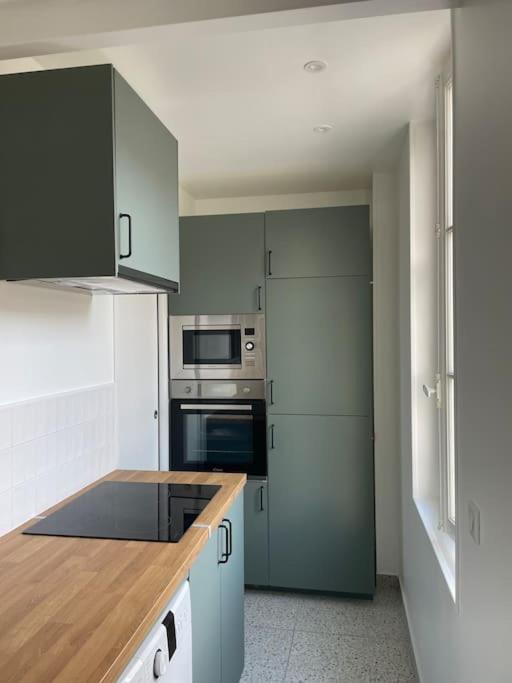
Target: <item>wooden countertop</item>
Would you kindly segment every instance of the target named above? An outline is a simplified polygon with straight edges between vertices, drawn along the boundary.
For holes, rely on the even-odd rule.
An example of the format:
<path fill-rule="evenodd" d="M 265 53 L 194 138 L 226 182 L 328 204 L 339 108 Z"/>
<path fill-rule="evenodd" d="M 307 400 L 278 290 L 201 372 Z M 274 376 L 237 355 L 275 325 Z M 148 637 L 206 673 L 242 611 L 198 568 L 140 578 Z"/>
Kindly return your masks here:
<path fill-rule="evenodd" d="M 110 683 L 117 679 L 181 582 L 185 579 L 194 561 L 231 504 L 244 487 L 247 476 L 239 474 L 123 471 L 117 470 L 100 480 L 212 484 L 223 487 L 197 519 L 204 528 L 190 528 L 178 544 L 165 543 L 21 535 L 22 530 L 35 522 L 30 521 L 0 539 L 0 678 L 2 682 L 65 683 Z M 52 513 L 88 487 L 48 510 Z"/>

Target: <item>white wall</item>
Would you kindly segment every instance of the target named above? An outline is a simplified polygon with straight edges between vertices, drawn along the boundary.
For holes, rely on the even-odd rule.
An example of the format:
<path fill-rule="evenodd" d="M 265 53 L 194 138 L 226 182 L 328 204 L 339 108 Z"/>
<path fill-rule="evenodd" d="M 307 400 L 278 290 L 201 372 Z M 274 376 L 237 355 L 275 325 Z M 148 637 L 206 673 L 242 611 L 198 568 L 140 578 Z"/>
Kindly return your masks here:
<path fill-rule="evenodd" d="M 457 395 L 458 583 L 458 604 L 454 604 L 429 540 L 412 500 L 412 474 L 410 343 L 409 222 L 410 175 L 408 149 L 404 149 L 400 167 L 400 301 L 403 518 L 403 587 L 422 683 L 507 683 L 511 680 L 510 641 L 512 630 L 512 549 L 510 523 L 512 516 L 512 460 L 510 456 L 512 439 L 512 361 L 512 316 L 510 274 L 512 196 L 508 179 L 512 176 L 512 142 L 509 131 L 512 114 L 512 91 L 509 87 L 511 56 L 512 3 L 504 0 L 471 0 L 454 12 L 455 98 L 456 353 Z M 477 503 L 482 513 L 481 545 L 476 545 L 469 534 L 467 508 L 470 500 Z"/>
<path fill-rule="evenodd" d="M 401 547 L 401 505 L 400 476 L 398 351 L 398 228 L 397 183 L 395 173 L 380 173 L 373 174 L 372 196 L 374 337 L 374 409 L 375 431 L 376 522 L 377 542 L 377 569 L 379 573 L 398 575 L 400 571 Z"/>
<path fill-rule="evenodd" d="M 19 284 L 0 283 L 0 405 L 101 384 L 113 381 L 113 301 L 111 296 L 90 297 L 86 295 Z"/>
<path fill-rule="evenodd" d="M 357 189 L 348 191 L 307 193 L 283 195 L 273 195 L 208 199 L 193 199 L 192 203 L 185 198 L 180 207 L 180 215 L 205 215 L 231 213 L 262 212 L 272 210 L 328 207 L 333 206 L 370 204 L 371 192 L 367 189 Z"/>
<path fill-rule="evenodd" d="M 111 295 L 97 297 L 18 284 L 0 283 L 0 534 L 6 532 L 116 467 L 117 449 L 115 444 L 113 338 L 113 303 Z"/>

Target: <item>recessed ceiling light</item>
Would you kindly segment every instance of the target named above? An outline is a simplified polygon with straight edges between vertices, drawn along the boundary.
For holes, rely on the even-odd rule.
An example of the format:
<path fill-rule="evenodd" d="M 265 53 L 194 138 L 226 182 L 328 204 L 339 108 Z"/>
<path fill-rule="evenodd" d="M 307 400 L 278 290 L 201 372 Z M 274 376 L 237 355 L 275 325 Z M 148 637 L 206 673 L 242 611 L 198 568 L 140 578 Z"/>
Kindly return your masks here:
<path fill-rule="evenodd" d="M 314 132 L 321 134 L 325 134 L 329 132 L 334 128 L 331 124 L 323 124 L 321 125 L 315 126 L 313 129 Z"/>
<path fill-rule="evenodd" d="M 307 62 L 304 66 L 304 70 L 311 73 L 317 73 L 326 70 L 328 65 L 325 61 L 319 60 L 313 60 Z"/>

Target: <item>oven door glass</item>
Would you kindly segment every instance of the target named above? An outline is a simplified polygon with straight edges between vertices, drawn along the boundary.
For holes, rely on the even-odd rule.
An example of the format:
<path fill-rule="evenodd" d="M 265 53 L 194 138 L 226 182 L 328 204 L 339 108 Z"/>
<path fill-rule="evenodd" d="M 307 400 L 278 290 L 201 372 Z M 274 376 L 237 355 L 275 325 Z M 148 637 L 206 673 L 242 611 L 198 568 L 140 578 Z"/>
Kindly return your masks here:
<path fill-rule="evenodd" d="M 173 468 L 180 470 L 240 472 L 249 474 L 266 475 L 266 434 L 264 401 L 252 401 L 241 405 L 206 402 L 202 403 L 181 401 L 176 399 L 173 403 L 172 434 L 173 438 L 172 449 Z"/>
<path fill-rule="evenodd" d="M 184 367 L 190 366 L 194 367 L 205 365 L 241 366 L 241 329 L 183 329 L 183 363 Z"/>

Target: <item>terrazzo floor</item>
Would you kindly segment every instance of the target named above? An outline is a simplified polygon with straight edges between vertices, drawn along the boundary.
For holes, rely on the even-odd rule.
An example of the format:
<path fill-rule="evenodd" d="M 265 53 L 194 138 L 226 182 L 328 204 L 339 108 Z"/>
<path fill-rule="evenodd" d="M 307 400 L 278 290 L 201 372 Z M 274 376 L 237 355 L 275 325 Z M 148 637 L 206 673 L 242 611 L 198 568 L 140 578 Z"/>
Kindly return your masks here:
<path fill-rule="evenodd" d="M 300 682 L 329 683 L 393 683 L 416 682 L 414 662 L 407 624 L 397 580 L 393 577 L 379 577 L 375 601 L 367 601 L 323 596 L 253 590 L 247 590 L 245 603 L 246 621 L 246 643 L 245 668 L 241 681 L 255 683 Z"/>

